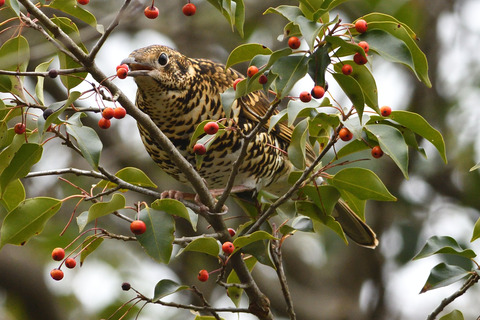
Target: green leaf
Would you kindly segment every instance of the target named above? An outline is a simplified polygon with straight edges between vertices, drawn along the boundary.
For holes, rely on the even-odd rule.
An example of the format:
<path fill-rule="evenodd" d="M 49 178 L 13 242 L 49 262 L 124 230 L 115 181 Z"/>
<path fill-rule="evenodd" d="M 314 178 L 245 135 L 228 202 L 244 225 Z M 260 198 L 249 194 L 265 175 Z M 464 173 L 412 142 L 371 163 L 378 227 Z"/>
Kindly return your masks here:
<path fill-rule="evenodd" d="M 266 231 L 258 230 L 260 231 L 255 231 L 254 233 L 244 236 L 240 236 L 236 238 L 233 242 L 233 243 L 235 247 L 235 251 L 237 251 L 241 248 L 246 246 L 254 242 L 264 240 L 268 240 L 275 239 L 275 237 L 267 232 Z"/>
<path fill-rule="evenodd" d="M 464 320 L 464 318 L 462 312 L 458 310 L 453 310 L 453 311 L 444 316 L 443 316 L 438 320 Z"/>
<path fill-rule="evenodd" d="M 18 36 L 10 39 L 5 42 L 0 49 L 0 66 L 0 70 L 15 71 L 25 72 L 27 68 L 30 57 L 30 50 L 28 42 L 23 36 Z M 11 92 L 20 97 L 22 100 L 27 101 L 23 92 L 23 77 L 13 76 L 8 76 L 9 80 L 2 79 L 0 89 L 4 92 Z"/>
<path fill-rule="evenodd" d="M 324 185 L 316 187 L 311 185 L 307 185 L 300 190 L 307 195 L 315 204 L 321 212 L 325 215 L 331 215 L 340 197 L 340 194 L 336 188 L 332 186 L 328 185 Z"/>
<path fill-rule="evenodd" d="M 25 143 L 25 139 L 24 135 L 20 135 L 14 134 L 12 141 L 8 146 L 0 152 L 0 173 L 4 173 L 3 172 L 10 164 L 13 158 L 18 151 L 23 145 Z"/>
<path fill-rule="evenodd" d="M 61 113 L 67 108 L 71 106 L 81 95 L 81 93 L 77 91 L 70 91 L 69 95 L 67 100 L 56 102 L 49 106 L 48 109 L 52 109 L 53 113 L 46 119 L 42 117 L 38 117 L 37 122 L 37 127 L 40 133 L 42 133 L 40 139 L 43 139 L 44 134 L 48 128 L 52 123 L 56 122 Z M 72 117 L 81 116 L 79 115 L 83 113 L 75 113 Z M 69 122 L 73 119 L 70 118 Z M 80 124 L 81 126 L 81 121 Z"/>
<path fill-rule="evenodd" d="M 317 37 L 322 29 L 324 28 L 324 25 L 322 24 L 308 19 L 302 15 L 296 16 L 296 18 L 294 23 L 298 25 L 302 34 L 308 45 L 311 51 L 314 51 Z"/>
<path fill-rule="evenodd" d="M 447 236 L 433 236 L 427 240 L 426 244 L 422 249 L 413 259 L 414 260 L 420 259 L 436 254 L 450 254 L 459 256 L 471 259 L 477 256 L 474 251 L 470 249 L 464 249 L 460 247 L 456 240 L 451 237 Z"/>
<path fill-rule="evenodd" d="M 139 242 L 149 256 L 161 263 L 168 263 L 171 256 L 173 245 L 175 226 L 173 217 L 163 211 L 156 210 L 151 208 L 147 208 L 140 210 L 139 219 L 145 222 L 147 228 L 145 233 L 136 236 Z"/>
<path fill-rule="evenodd" d="M 325 87 L 325 73 L 327 69 L 331 62 L 329 54 L 331 47 L 328 43 L 318 48 L 308 58 L 308 73 L 313 80 L 314 80 L 315 84 Z"/>
<path fill-rule="evenodd" d="M 247 44 L 243 44 L 234 49 L 230 54 L 227 60 L 226 64 L 226 68 L 229 68 L 234 65 L 242 62 L 250 60 L 257 55 L 271 55 L 272 51 L 267 47 L 263 45 L 254 43 L 249 43 Z"/>
<path fill-rule="evenodd" d="M 279 14 L 286 18 L 287 19 L 292 22 L 295 22 L 296 18 L 302 14 L 301 10 L 296 6 L 281 5 L 275 8 L 270 8 L 265 11 L 264 14 L 273 13 Z"/>
<path fill-rule="evenodd" d="M 287 151 L 288 151 L 288 155 L 289 159 L 296 168 L 301 169 L 305 169 L 305 155 L 306 143 L 308 131 L 308 119 L 304 119 L 298 123 L 294 130 L 292 134 L 292 139 Z"/>
<path fill-rule="evenodd" d="M 435 289 L 449 285 L 462 279 L 468 276 L 470 272 L 460 267 L 452 265 L 448 265 L 444 263 L 440 263 L 434 267 L 431 271 L 429 276 L 426 282 L 420 292 L 423 293 Z"/>
<path fill-rule="evenodd" d="M 0 200 L 0 204 L 9 212 L 19 205 L 21 202 L 25 200 L 25 189 L 19 178 L 11 182 L 5 189 L 3 196 Z"/>
<path fill-rule="evenodd" d="M 124 196 L 118 193 L 115 193 L 109 202 L 99 202 L 94 204 L 89 208 L 89 212 L 87 220 L 87 223 L 94 220 L 118 210 L 125 208 L 126 201 Z"/>
<path fill-rule="evenodd" d="M 243 290 L 243 289 L 235 287 L 228 287 L 227 292 L 228 297 L 232 300 L 236 307 L 239 307 Z M 237 274 L 236 274 L 235 270 L 232 270 L 229 275 L 227 279 L 227 283 L 240 283 L 240 281 Z M 247 267 L 250 272 L 252 271 L 257 261 L 255 258 L 251 257 L 244 260 Z"/>
<path fill-rule="evenodd" d="M 154 296 L 152 300 L 154 302 L 155 302 L 171 294 L 184 290 L 189 289 L 189 286 L 184 285 L 180 285 L 173 281 L 168 279 L 161 279 L 156 285 L 154 291 Z"/>
<path fill-rule="evenodd" d="M 377 139 L 383 152 L 390 156 L 391 158 L 401 170 L 405 178 L 408 179 L 408 147 L 404 139 L 402 134 L 399 130 L 392 126 L 380 124 L 373 125 L 368 125 L 364 127 L 374 135 Z"/>
<path fill-rule="evenodd" d="M 48 7 L 52 8 L 57 9 L 74 17 L 88 24 L 94 28 L 97 28 L 97 22 L 95 16 L 88 11 L 79 6 L 76 0 L 56 0 L 51 3 Z"/>
<path fill-rule="evenodd" d="M 18 1 L 19 0 L 7 0 L 6 2 L 8 7 L 10 7 L 15 13 L 19 18 L 20 16 L 20 7 Z"/>
<path fill-rule="evenodd" d="M 300 79 L 304 77 L 307 72 L 307 67 L 308 59 L 304 56 L 293 55 L 291 56 L 281 57 L 272 65 L 271 70 L 272 73 L 278 76 L 275 82 L 275 86 L 277 94 L 277 99 L 281 99 L 288 95 L 293 87 Z"/>
<path fill-rule="evenodd" d="M 358 46 L 356 43 L 348 41 L 336 36 L 326 36 L 325 41 L 330 44 L 332 49 L 339 49 L 335 51 L 335 56 L 341 57 L 351 55 L 357 53 L 363 54 L 361 55 L 365 57 L 365 53 L 362 47 Z"/>
<path fill-rule="evenodd" d="M 439 153 L 445 163 L 447 163 L 447 159 L 446 155 L 444 139 L 439 131 L 435 129 L 419 114 L 407 111 L 393 111 L 390 116 L 390 120 L 391 119 L 406 127 L 427 140 L 435 146 Z"/>
<path fill-rule="evenodd" d="M 116 172 L 115 176 L 125 181 L 134 185 L 149 188 L 157 188 L 157 187 L 143 171 L 137 168 L 131 167 L 126 167 Z"/>
<path fill-rule="evenodd" d="M 355 107 L 358 113 L 360 120 L 362 119 L 365 102 L 363 91 L 359 83 L 353 77 L 349 76 L 339 73 L 333 73 L 332 75 L 347 96 Z"/>
<path fill-rule="evenodd" d="M 95 169 L 97 169 L 99 164 L 100 156 L 103 145 L 99 138 L 97 134 L 92 128 L 84 126 L 77 126 L 67 123 L 66 127 L 67 131 L 70 135 L 74 137 L 81 152 L 83 156 L 91 166 Z"/>
<path fill-rule="evenodd" d="M 365 212 L 366 200 L 362 200 L 358 198 L 351 193 L 347 191 L 343 190 L 340 190 L 341 197 L 354 212 L 364 221 L 365 221 Z"/>
<path fill-rule="evenodd" d="M 22 202 L 6 216 L 0 230 L 0 249 L 6 244 L 23 245 L 32 237 L 42 232 L 48 220 L 60 209 L 62 202 L 54 198 L 40 197 L 27 199 Z"/>
<path fill-rule="evenodd" d="M 82 243 L 82 250 L 80 256 L 80 264 L 83 264 L 84 260 L 99 247 L 104 240 L 105 239 L 96 235 L 92 235 L 87 237 L 86 237 L 84 241 Z"/>
<path fill-rule="evenodd" d="M 37 83 L 35 88 L 35 92 L 37 97 L 37 100 L 42 104 L 44 104 L 44 93 L 43 95 L 44 88 L 43 88 L 45 77 L 39 76 L 37 78 Z M 53 60 L 53 58 L 48 61 L 44 62 L 40 64 L 35 68 L 35 72 L 44 72 L 46 71 Z"/>
<path fill-rule="evenodd" d="M 353 71 L 350 77 L 354 78 L 360 86 L 363 93 L 364 98 L 367 105 L 378 113 L 380 113 L 378 102 L 378 90 L 376 84 L 375 79 L 369 69 L 364 65 L 359 65 L 350 60 L 339 63 L 334 64 L 334 69 L 337 73 L 341 73 L 341 69 L 344 64 L 348 64 L 352 66 Z"/>
<path fill-rule="evenodd" d="M 29 173 L 32 166 L 40 160 L 43 152 L 43 148 L 41 145 L 30 143 L 24 143 L 20 148 L 15 154 L 13 158 L 7 167 L 3 171 L 0 177 L 0 188 L 2 191 L 2 195 L 6 188 L 9 183 L 19 178 L 23 178 Z"/>
<path fill-rule="evenodd" d="M 360 140 L 352 140 L 354 141 L 350 142 L 340 149 L 336 154 L 336 159 L 340 159 L 351 154 L 365 150 L 370 149 L 370 148 L 364 141 Z"/>
<path fill-rule="evenodd" d="M 196 239 L 188 244 L 184 249 L 179 251 L 177 255 L 177 256 L 186 251 L 191 251 L 203 253 L 216 257 L 218 257 L 220 250 L 219 244 L 217 240 L 211 237 L 204 237 L 206 238 L 202 238 Z"/>
<path fill-rule="evenodd" d="M 360 199 L 365 200 L 371 199 L 381 201 L 396 201 L 396 198 L 390 193 L 377 175 L 370 170 L 362 168 L 346 168 L 341 170 L 333 176 L 332 183 L 333 185 L 340 190 L 348 191 Z"/>
<path fill-rule="evenodd" d="M 476 240 L 476 239 L 480 238 L 480 217 L 476 222 L 474 226 L 474 228 L 471 240 L 469 241 L 472 242 Z"/>
<path fill-rule="evenodd" d="M 214 6 L 218 10 L 222 13 L 227 20 L 231 26 L 233 31 L 233 27 L 234 25 L 242 38 L 244 35 L 243 27 L 245 18 L 245 9 L 244 5 L 243 0 L 208 0 L 208 2 Z"/>

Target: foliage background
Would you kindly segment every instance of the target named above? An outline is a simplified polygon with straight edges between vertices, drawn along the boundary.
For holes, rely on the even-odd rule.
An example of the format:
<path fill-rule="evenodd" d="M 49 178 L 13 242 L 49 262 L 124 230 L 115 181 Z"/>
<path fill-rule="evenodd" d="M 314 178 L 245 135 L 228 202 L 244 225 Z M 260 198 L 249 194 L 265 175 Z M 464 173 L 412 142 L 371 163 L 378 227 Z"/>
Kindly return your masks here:
<path fill-rule="evenodd" d="M 478 243 L 469 244 L 473 225 L 479 216 L 480 202 L 480 181 L 478 173 L 468 171 L 480 158 L 479 128 L 480 62 L 477 54 L 480 32 L 475 15 L 480 9 L 480 4 L 474 0 L 411 0 L 354 0 L 340 6 L 338 12 L 345 22 L 372 11 L 385 12 L 410 25 L 421 39 L 419 45 L 428 58 L 433 89 L 428 89 L 404 69 L 378 59 L 374 61 L 374 72 L 379 88 L 379 103 L 395 109 L 405 109 L 420 113 L 443 134 L 446 141 L 449 164 L 445 165 L 427 142 L 424 146 L 430 158 L 428 162 L 412 153 L 410 180 L 404 181 L 401 173 L 389 159 L 375 164 L 375 171 L 399 199 L 397 203 L 370 203 L 368 219 L 379 236 L 381 245 L 374 251 L 352 245 L 345 247 L 342 241 L 328 230 L 321 239 L 316 236 L 295 233 L 296 241 L 286 241 L 284 259 L 298 319 L 424 319 L 442 299 L 454 291 L 453 286 L 418 295 L 430 269 L 439 262 L 434 258 L 412 262 L 411 259 L 431 235 L 449 235 L 480 252 Z M 156 264 L 145 255 L 138 244 L 110 242 L 89 258 L 83 267 L 66 273 L 65 280 L 53 283 L 48 274 L 53 265 L 50 258 L 52 248 L 65 245 L 74 237 L 75 229 L 60 238 L 51 235 L 59 233 L 68 219 L 72 209 L 65 205 L 44 232 L 20 249 L 7 246 L 0 253 L 0 319 L 99 319 L 108 315 L 131 296 L 121 291 L 120 284 L 125 280 L 144 292 L 151 292 L 155 283 L 162 278 L 176 279 L 180 282 L 194 282 L 199 268 L 213 269 L 201 255 L 186 255 L 174 260 L 168 267 Z M 106 74 L 113 74 L 116 65 L 134 49 L 155 43 L 167 44 L 192 57 L 203 57 L 225 62 L 230 51 L 243 41 L 263 43 L 275 50 L 281 45 L 276 39 L 285 22 L 276 15 L 261 15 L 268 7 L 277 5 L 275 1 L 246 0 L 247 15 L 245 40 L 230 31 L 222 16 L 205 1 L 193 1 L 197 6 L 197 15 L 185 18 L 181 11 L 184 1 L 166 0 L 157 3 L 161 15 L 155 20 L 147 20 L 142 13 L 147 1 L 137 1 L 137 9 L 125 18 L 100 53 L 98 63 Z M 128 118 L 114 123 L 108 131 L 98 131 L 104 144 L 101 163 L 112 171 L 127 166 L 136 166 L 148 174 L 162 188 L 178 188 L 175 181 L 160 172 L 143 148 L 134 121 Z M 74 166 L 80 161 L 74 154 L 53 144 L 46 144 L 45 155 L 35 169 L 40 170 Z M 48 194 L 61 198 L 63 190 L 72 188 L 53 177 L 25 180 L 29 197 Z M 271 299 L 274 312 L 281 315 L 284 311 L 284 304 L 279 288 L 260 265 L 254 273 L 261 288 Z M 461 309 L 467 319 L 479 316 L 480 312 L 477 307 L 478 288 L 474 288 L 448 308 Z M 157 306 L 147 306 L 140 319 L 185 319 L 186 312 Z M 89 9 L 96 13 L 99 23 L 108 24 L 112 17 L 112 7 L 119 5 L 117 0 L 91 0 Z M 46 79 L 46 88 L 50 95 L 46 102 L 61 100 L 59 82 Z M 48 48 L 31 45 L 33 67 L 48 57 Z M 205 291 L 211 286 L 210 299 L 224 305 L 231 302 L 217 298 L 223 293 L 214 289 L 213 282 L 199 285 Z M 116 82 L 133 99 L 136 88 L 132 79 Z M 94 41 L 95 34 L 84 25 L 82 32 L 83 41 Z M 127 233 L 128 226 L 112 219 L 112 227 Z M 0 33 L 0 43 L 6 41 L 11 33 Z M 95 128 L 97 119 L 92 117 L 89 124 Z M 182 301 L 182 294 L 170 298 Z M 85 105 L 95 103 L 86 99 Z M 251 318 L 242 314 L 241 320 Z"/>

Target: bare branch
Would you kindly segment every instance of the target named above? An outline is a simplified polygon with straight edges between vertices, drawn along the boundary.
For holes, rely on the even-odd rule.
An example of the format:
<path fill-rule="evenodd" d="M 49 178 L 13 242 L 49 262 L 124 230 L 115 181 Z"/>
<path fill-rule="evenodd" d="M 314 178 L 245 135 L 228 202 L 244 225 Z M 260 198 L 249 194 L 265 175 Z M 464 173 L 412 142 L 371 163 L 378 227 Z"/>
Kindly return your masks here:
<path fill-rule="evenodd" d="M 50 73 L 46 72 L 28 72 L 12 71 L 0 70 L 0 74 L 14 76 L 35 76 L 48 77 Z M 80 68 L 62 69 L 57 69 L 58 75 L 64 75 L 82 72 L 86 72 L 86 69 L 82 67 L 78 67 Z"/>

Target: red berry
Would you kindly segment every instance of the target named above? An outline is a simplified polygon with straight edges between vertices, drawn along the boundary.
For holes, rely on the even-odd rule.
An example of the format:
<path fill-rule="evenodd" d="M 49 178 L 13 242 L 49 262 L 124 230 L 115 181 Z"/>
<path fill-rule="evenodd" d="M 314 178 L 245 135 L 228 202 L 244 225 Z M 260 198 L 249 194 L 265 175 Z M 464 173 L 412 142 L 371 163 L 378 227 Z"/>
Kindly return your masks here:
<path fill-rule="evenodd" d="M 365 53 L 367 53 L 369 50 L 369 44 L 365 41 L 360 41 L 358 44 L 359 46 L 363 48 Z"/>
<path fill-rule="evenodd" d="M 122 107 L 117 107 L 113 110 L 114 112 L 114 118 L 119 119 L 121 119 L 125 117 L 126 113 L 126 109 Z"/>
<path fill-rule="evenodd" d="M 268 79 L 266 75 L 264 74 L 262 74 L 259 78 L 258 80 L 261 85 L 262 83 L 262 85 L 267 83 L 268 81 Z"/>
<path fill-rule="evenodd" d="M 204 155 L 206 153 L 206 149 L 205 145 L 198 143 L 194 145 L 193 150 L 195 154 L 200 155 Z"/>
<path fill-rule="evenodd" d="M 362 19 L 360 19 L 355 22 L 355 28 L 357 32 L 361 33 L 365 33 L 367 30 L 367 28 L 368 26 L 366 21 Z"/>
<path fill-rule="evenodd" d="M 346 64 L 342 66 L 342 73 L 345 75 L 350 75 L 353 71 L 353 69 L 351 65 L 347 64 Z"/>
<path fill-rule="evenodd" d="M 325 89 L 321 86 L 313 86 L 315 87 L 311 90 L 311 94 L 314 98 L 319 99 L 323 97 L 325 93 Z"/>
<path fill-rule="evenodd" d="M 0 0 L 0 7 L 4 5 L 5 4 L 5 0 Z"/>
<path fill-rule="evenodd" d="M 342 128 L 341 130 L 340 128 L 339 135 L 340 139 L 344 141 L 349 141 L 353 138 L 353 134 L 346 128 Z"/>
<path fill-rule="evenodd" d="M 52 251 L 52 259 L 56 261 L 60 261 L 64 259 L 65 255 L 65 250 L 62 248 L 58 248 L 60 247 L 56 248 Z"/>
<path fill-rule="evenodd" d="M 82 5 L 87 5 L 88 4 L 90 0 L 77 0 L 78 3 Z"/>
<path fill-rule="evenodd" d="M 14 127 L 14 132 L 17 134 L 21 134 L 25 133 L 26 127 L 27 126 L 23 123 L 17 123 Z"/>
<path fill-rule="evenodd" d="M 236 90 L 237 84 L 244 79 L 239 78 L 235 80 L 233 84 L 233 89 Z"/>
<path fill-rule="evenodd" d="M 76 264 L 76 260 L 72 258 L 67 258 L 65 261 L 65 263 L 66 267 L 71 269 L 74 268 L 75 268 Z"/>
<path fill-rule="evenodd" d="M 128 71 L 128 70 L 122 67 L 123 68 L 118 68 L 116 74 L 117 72 L 117 77 L 121 79 L 125 79 L 127 77 Z"/>
<path fill-rule="evenodd" d="M 235 247 L 232 242 L 230 242 L 226 241 L 228 242 L 223 243 L 222 248 L 223 251 L 226 255 L 230 255 L 235 249 Z"/>
<path fill-rule="evenodd" d="M 64 275 L 63 271 L 59 269 L 53 269 L 54 270 L 51 270 L 50 274 L 51 276 L 54 280 L 58 281 L 62 279 L 63 279 Z"/>
<path fill-rule="evenodd" d="M 381 111 L 382 116 L 387 117 L 391 114 L 392 110 L 389 106 L 384 106 L 380 108 L 380 113 Z"/>
<path fill-rule="evenodd" d="M 201 270 L 200 270 L 197 277 L 199 281 L 204 282 L 206 282 L 208 280 L 209 276 L 209 274 L 207 270 L 203 269 Z"/>
<path fill-rule="evenodd" d="M 365 57 L 361 54 L 357 52 L 357 54 L 356 52 L 353 59 L 355 63 L 359 65 L 363 65 L 367 63 L 368 61 L 366 57 Z"/>
<path fill-rule="evenodd" d="M 233 237 L 236 233 L 234 229 L 230 228 L 228 228 L 228 231 L 231 237 Z"/>
<path fill-rule="evenodd" d="M 207 122 L 209 123 L 205 124 L 204 129 L 205 133 L 210 134 L 208 135 L 213 135 L 217 133 L 219 129 L 219 125 L 215 122 Z"/>
<path fill-rule="evenodd" d="M 196 12 L 196 7 L 195 5 L 191 3 L 187 3 L 187 4 L 183 6 L 182 11 L 185 16 L 191 16 L 195 14 Z"/>
<path fill-rule="evenodd" d="M 145 8 L 144 13 L 146 17 L 150 19 L 154 19 L 158 17 L 159 13 L 159 12 L 158 8 L 152 5 Z"/>
<path fill-rule="evenodd" d="M 289 38 L 288 43 L 289 47 L 292 49 L 298 49 L 300 47 L 301 43 L 300 39 L 297 37 L 293 36 Z"/>
<path fill-rule="evenodd" d="M 144 222 L 141 220 L 134 220 L 130 225 L 130 229 L 134 234 L 139 235 L 145 233 L 147 227 L 146 226 L 145 222 Z"/>
<path fill-rule="evenodd" d="M 381 148 L 379 147 L 381 146 L 376 146 L 372 148 L 371 153 L 374 158 L 379 158 L 383 156 L 383 152 Z"/>
<path fill-rule="evenodd" d="M 247 70 L 247 75 L 248 77 L 252 77 L 259 71 L 258 67 L 254 66 L 250 66 Z"/>
<path fill-rule="evenodd" d="M 99 127 L 103 129 L 108 129 L 111 125 L 111 121 L 108 119 L 102 117 L 99 121 L 98 124 Z"/>
<path fill-rule="evenodd" d="M 102 113 L 102 117 L 106 119 L 110 119 L 113 118 L 114 114 L 114 112 L 113 108 L 109 107 L 108 107 L 104 109 Z"/>
<path fill-rule="evenodd" d="M 122 68 L 127 70 L 128 72 L 129 68 L 127 64 L 120 64 L 122 65 L 118 65 L 116 68 L 116 71 L 118 71 L 118 69 Z"/>
<path fill-rule="evenodd" d="M 306 103 L 310 101 L 311 101 L 311 97 L 312 97 L 310 92 L 306 91 L 304 91 L 300 93 L 299 97 L 301 101 Z"/>

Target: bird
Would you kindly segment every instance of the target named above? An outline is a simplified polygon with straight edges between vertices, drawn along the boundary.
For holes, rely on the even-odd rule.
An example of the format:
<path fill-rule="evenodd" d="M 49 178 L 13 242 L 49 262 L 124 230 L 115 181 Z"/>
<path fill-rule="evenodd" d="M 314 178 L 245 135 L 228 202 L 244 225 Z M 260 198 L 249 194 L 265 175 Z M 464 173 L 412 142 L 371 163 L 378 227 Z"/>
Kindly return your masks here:
<path fill-rule="evenodd" d="M 134 51 L 120 63 L 128 65 L 132 75 L 137 86 L 135 106 L 148 115 L 155 124 L 170 140 L 186 160 L 196 167 L 196 158 L 191 145 L 191 138 L 199 124 L 208 119 L 214 121 L 228 118 L 222 105 L 221 94 L 232 87 L 235 81 L 244 77 L 241 73 L 220 63 L 201 58 L 190 58 L 176 50 L 163 45 L 151 45 Z M 201 165 L 197 170 L 209 189 L 221 189 L 226 186 L 233 164 L 237 159 L 244 142 L 244 138 L 258 123 L 270 106 L 270 100 L 264 91 L 255 91 L 238 99 L 232 104 L 231 130 L 226 130 L 214 140 L 203 157 Z M 278 186 L 287 185 L 288 175 L 295 169 L 286 152 L 291 140 L 294 129 L 281 122 L 268 131 L 268 124 L 262 127 L 248 144 L 244 160 L 240 167 L 234 183 L 236 190 L 276 190 Z M 350 238 L 359 245 L 371 248 L 377 247 L 378 242 L 375 233 L 343 200 L 336 207 L 336 219 Z M 141 139 L 148 153 L 163 171 L 183 183 L 189 183 L 184 175 L 172 161 L 167 153 L 150 137 L 148 132 L 142 125 L 138 124 Z M 307 145 L 307 163 L 311 163 L 315 157 L 312 147 Z"/>

